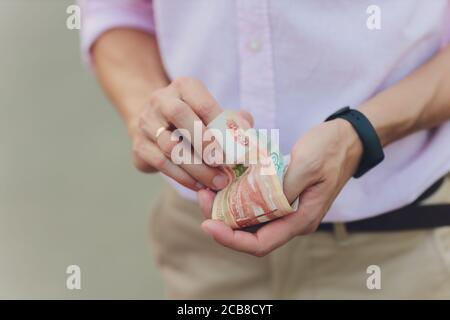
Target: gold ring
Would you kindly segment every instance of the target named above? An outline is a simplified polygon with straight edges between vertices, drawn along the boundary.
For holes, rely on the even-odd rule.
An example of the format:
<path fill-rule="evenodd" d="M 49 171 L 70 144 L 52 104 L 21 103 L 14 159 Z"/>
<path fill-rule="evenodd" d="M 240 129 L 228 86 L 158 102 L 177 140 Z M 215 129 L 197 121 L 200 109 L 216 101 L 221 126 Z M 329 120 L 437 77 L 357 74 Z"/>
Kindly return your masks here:
<path fill-rule="evenodd" d="M 157 140 L 159 136 L 166 130 L 167 130 L 167 128 L 163 126 L 161 127 L 157 130 L 155 136 Z"/>

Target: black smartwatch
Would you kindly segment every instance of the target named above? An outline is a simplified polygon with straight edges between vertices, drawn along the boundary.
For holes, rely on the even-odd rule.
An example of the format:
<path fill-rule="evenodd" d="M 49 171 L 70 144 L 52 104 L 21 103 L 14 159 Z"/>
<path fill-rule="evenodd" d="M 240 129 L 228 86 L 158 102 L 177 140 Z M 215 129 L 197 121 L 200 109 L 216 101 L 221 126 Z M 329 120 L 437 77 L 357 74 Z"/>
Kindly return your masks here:
<path fill-rule="evenodd" d="M 345 107 L 340 109 L 328 117 L 325 121 L 330 121 L 339 118 L 346 120 L 351 123 L 351 124 L 357 133 L 363 145 L 363 154 L 358 168 L 353 177 L 356 178 L 360 177 L 383 161 L 384 157 L 384 153 L 378 136 L 370 121 L 360 112 L 349 107 Z"/>

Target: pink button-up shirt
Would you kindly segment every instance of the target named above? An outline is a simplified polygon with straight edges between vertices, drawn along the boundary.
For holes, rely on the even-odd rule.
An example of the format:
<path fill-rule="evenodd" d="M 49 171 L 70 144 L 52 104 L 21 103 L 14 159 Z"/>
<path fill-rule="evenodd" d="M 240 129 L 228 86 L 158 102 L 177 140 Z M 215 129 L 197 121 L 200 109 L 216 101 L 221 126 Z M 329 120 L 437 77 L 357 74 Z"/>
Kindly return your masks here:
<path fill-rule="evenodd" d="M 287 153 L 298 138 L 340 107 L 348 105 L 356 107 L 375 94 L 403 78 L 434 55 L 443 46 L 447 44 L 450 27 L 448 0 L 374 0 L 368 1 L 292 0 L 82 0 L 82 46 L 86 59 L 89 60 L 89 48 L 100 34 L 111 28 L 122 26 L 153 32 L 157 35 L 165 68 L 169 77 L 188 76 L 202 80 L 223 107 L 248 110 L 254 115 L 256 128 L 280 128 L 280 142 L 283 153 Z M 450 171 L 450 122 L 435 129 L 418 132 L 390 145 L 385 149 L 386 157 L 385 161 L 360 179 L 352 179 L 345 187 L 326 216 L 325 221 L 349 221 L 370 217 L 411 203 L 431 184 Z M 381 10 L 381 30 L 370 30 L 365 23 L 370 16 L 366 11 L 369 5 L 378 5 Z M 176 186 L 183 196 L 194 198 L 194 192 Z"/>

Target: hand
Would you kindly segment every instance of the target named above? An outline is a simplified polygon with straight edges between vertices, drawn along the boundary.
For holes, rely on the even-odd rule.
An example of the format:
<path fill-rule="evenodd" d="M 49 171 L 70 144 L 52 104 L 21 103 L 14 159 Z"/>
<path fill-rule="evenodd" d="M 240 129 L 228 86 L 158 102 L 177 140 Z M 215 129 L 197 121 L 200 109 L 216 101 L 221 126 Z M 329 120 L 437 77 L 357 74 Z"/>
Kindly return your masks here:
<path fill-rule="evenodd" d="M 200 121 L 203 133 L 207 124 L 222 112 L 218 104 L 201 82 L 191 78 L 180 78 L 175 80 L 168 86 L 153 92 L 149 100 L 149 104 L 145 106 L 138 120 L 138 128 L 132 136 L 133 141 L 134 161 L 135 165 L 140 171 L 149 172 L 159 171 L 175 180 L 181 184 L 195 191 L 208 187 L 217 190 L 224 188 L 228 183 L 228 178 L 219 169 L 208 166 L 204 163 L 200 164 L 186 164 L 176 165 L 171 160 L 171 151 L 179 141 L 171 141 L 171 132 L 169 128 L 177 128 L 189 130 L 190 137 L 194 137 L 194 121 Z M 191 142 L 198 156 L 202 157 L 202 152 L 208 143 L 202 142 L 203 150 L 197 150 L 197 144 Z M 163 127 L 168 128 L 157 137 L 156 136 L 158 129 Z"/>
<path fill-rule="evenodd" d="M 229 248 L 258 256 L 264 256 L 296 236 L 314 232 L 341 190 L 357 169 L 362 153 L 363 148 L 357 133 L 347 121 L 339 119 L 323 123 L 314 128 L 301 138 L 294 146 L 291 152 L 291 162 L 286 173 L 284 181 L 284 192 L 290 202 L 300 195 L 298 211 L 266 224 L 255 233 L 251 233 L 239 230 L 233 230 L 222 222 L 210 219 L 214 193 L 208 190 L 202 190 L 198 192 L 199 203 L 207 220 L 202 223 L 203 230 L 211 236 L 219 243 Z"/>

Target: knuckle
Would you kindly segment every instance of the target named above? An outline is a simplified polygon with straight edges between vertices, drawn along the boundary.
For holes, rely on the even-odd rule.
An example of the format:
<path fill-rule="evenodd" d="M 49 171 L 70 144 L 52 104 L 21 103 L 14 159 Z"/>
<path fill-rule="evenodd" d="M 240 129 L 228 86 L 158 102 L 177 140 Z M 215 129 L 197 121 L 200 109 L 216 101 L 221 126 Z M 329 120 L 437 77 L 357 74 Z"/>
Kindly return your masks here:
<path fill-rule="evenodd" d="M 140 115 L 138 121 L 138 125 L 139 129 L 140 129 L 144 131 L 145 131 L 145 130 L 147 123 L 146 118 L 142 115 Z"/>
<path fill-rule="evenodd" d="M 150 117 L 150 113 L 152 109 L 147 105 L 141 110 L 138 116 L 139 122 L 146 122 Z"/>
<path fill-rule="evenodd" d="M 154 93 L 149 97 L 148 101 L 151 106 L 156 106 L 159 102 L 160 97 L 155 93 Z"/>
<path fill-rule="evenodd" d="M 180 117 L 184 114 L 185 110 L 185 106 L 184 104 L 180 102 L 181 103 L 173 103 L 166 106 L 165 107 L 163 112 L 165 117 L 166 117 L 171 121 Z"/>
<path fill-rule="evenodd" d="M 172 82 L 173 86 L 177 87 L 175 88 L 180 88 L 186 86 L 188 84 L 193 82 L 194 80 L 194 79 L 184 76 L 183 76 L 175 78 Z"/>
<path fill-rule="evenodd" d="M 201 102 L 197 108 L 198 115 L 202 118 L 207 117 L 212 113 L 215 108 L 217 108 L 217 104 L 216 102 L 209 99 L 205 99 L 205 101 Z"/>
<path fill-rule="evenodd" d="M 190 84 L 193 84 L 197 86 L 204 86 L 202 81 L 196 78 L 189 78 Z"/>
<path fill-rule="evenodd" d="M 156 115 L 152 107 L 145 107 L 139 114 L 137 120 L 137 124 L 138 128 L 144 132 L 146 132 L 151 126 L 152 120 L 153 122 L 156 117 Z"/>
<path fill-rule="evenodd" d="M 167 141 L 167 142 L 159 144 L 161 151 L 163 152 L 165 156 L 170 158 L 173 149 L 177 143 L 176 141 Z"/>
<path fill-rule="evenodd" d="M 139 116 L 137 120 L 137 124 L 139 129 L 143 132 L 145 133 L 148 129 L 151 122 L 152 117 L 149 110 L 143 110 Z"/>
<path fill-rule="evenodd" d="M 159 106 L 161 102 L 161 98 L 163 93 L 163 89 L 157 89 L 151 94 L 148 100 L 149 104 L 153 107 L 157 107 Z"/>
<path fill-rule="evenodd" d="M 157 153 L 152 156 L 151 163 L 153 166 L 159 170 L 160 170 L 165 166 L 167 159 L 162 153 Z"/>

